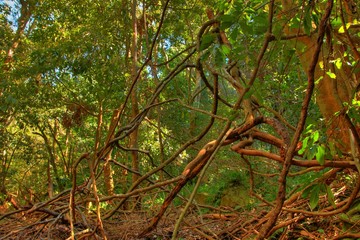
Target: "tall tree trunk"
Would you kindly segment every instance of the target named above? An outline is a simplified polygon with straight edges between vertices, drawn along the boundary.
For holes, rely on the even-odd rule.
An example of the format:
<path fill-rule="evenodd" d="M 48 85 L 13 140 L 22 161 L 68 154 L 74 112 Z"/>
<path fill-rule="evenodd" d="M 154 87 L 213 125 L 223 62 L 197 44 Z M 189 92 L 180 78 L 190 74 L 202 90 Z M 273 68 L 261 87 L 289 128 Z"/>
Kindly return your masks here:
<path fill-rule="evenodd" d="M 111 152 L 113 151 L 110 151 L 108 155 L 105 157 L 104 172 L 104 177 L 105 185 L 107 193 L 107 195 L 111 196 L 114 195 L 114 188 L 113 171 L 111 165 L 109 162 L 111 158 Z"/>
<path fill-rule="evenodd" d="M 70 166 L 72 166 L 71 160 L 70 147 L 70 142 L 71 128 L 69 127 L 70 128 L 66 128 L 65 139 L 65 148 L 64 155 L 65 159 L 64 170 L 66 172 L 67 176 L 70 176 Z"/>
<path fill-rule="evenodd" d="M 50 161 L 48 161 L 47 168 L 47 185 L 48 195 L 50 199 L 53 197 L 54 190 L 53 187 L 53 183 L 51 173 L 51 166 Z"/>
<path fill-rule="evenodd" d="M 136 15 L 137 5 L 137 0 L 133 0 L 132 5 L 132 28 L 133 32 L 132 39 L 131 53 L 132 61 L 131 71 L 132 81 L 138 81 L 136 78 L 137 74 L 137 58 L 138 44 L 137 40 L 138 36 L 137 31 L 137 19 Z M 134 118 L 138 115 L 139 111 L 138 102 L 138 93 L 136 85 L 138 85 L 135 83 L 134 87 L 131 93 L 131 117 Z M 139 156 L 137 151 L 133 150 L 131 153 L 132 165 L 132 169 L 137 172 L 139 171 Z M 130 135 L 130 148 L 134 149 L 138 149 L 138 127 Z M 132 175 L 132 183 L 134 183 L 138 180 L 139 176 L 134 172 Z M 136 199 L 137 203 L 135 204 L 139 207 L 140 199 Z"/>

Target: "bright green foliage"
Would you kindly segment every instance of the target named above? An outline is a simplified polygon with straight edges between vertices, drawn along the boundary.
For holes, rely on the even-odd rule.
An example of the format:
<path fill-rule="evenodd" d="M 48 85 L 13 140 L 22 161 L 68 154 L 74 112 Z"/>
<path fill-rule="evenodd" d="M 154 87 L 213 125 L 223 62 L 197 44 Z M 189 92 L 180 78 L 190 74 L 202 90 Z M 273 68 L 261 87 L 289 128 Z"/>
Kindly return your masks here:
<path fill-rule="evenodd" d="M 302 141 L 302 146 L 300 150 L 299 149 L 299 154 L 304 155 L 305 158 L 309 160 L 316 158 L 317 161 L 322 165 L 324 164 L 325 156 L 326 158 L 330 158 L 335 154 L 332 154 L 330 144 L 329 147 L 326 143 L 327 139 L 325 135 L 318 130 L 315 130 L 315 125 L 311 124 L 309 124 L 306 129 L 304 133 L 304 138 Z M 333 151 L 337 151 L 336 150 L 333 145 Z"/>

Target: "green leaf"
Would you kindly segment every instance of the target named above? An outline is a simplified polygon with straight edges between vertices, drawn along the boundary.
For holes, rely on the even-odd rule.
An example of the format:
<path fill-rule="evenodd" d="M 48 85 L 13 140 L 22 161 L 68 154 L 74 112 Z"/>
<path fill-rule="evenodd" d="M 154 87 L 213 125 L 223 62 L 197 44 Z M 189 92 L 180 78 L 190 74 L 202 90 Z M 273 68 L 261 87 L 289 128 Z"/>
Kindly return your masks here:
<path fill-rule="evenodd" d="M 208 59 L 211 53 L 211 51 L 208 50 L 204 51 L 204 52 L 201 56 L 201 60 L 205 60 Z"/>
<path fill-rule="evenodd" d="M 302 142 L 302 147 L 298 152 L 300 155 L 304 153 L 307 147 L 308 142 L 309 138 L 310 137 L 306 137 Z"/>
<path fill-rule="evenodd" d="M 302 198 L 307 198 L 309 195 L 313 187 L 314 186 L 311 186 L 303 190 L 301 197 L 302 195 Z"/>
<path fill-rule="evenodd" d="M 313 126 L 313 124 L 309 124 L 306 128 L 307 131 L 310 131 Z"/>
<path fill-rule="evenodd" d="M 345 31 L 344 32 L 344 28 L 345 27 L 341 26 L 338 31 L 340 33 L 344 33 Z"/>
<path fill-rule="evenodd" d="M 344 26 L 341 26 L 338 31 L 340 33 L 344 33 L 345 31 L 345 30 Z M 345 27 L 347 28 L 345 29 L 349 29 L 352 23 L 347 23 Z"/>
<path fill-rule="evenodd" d="M 226 45 L 221 45 L 221 48 L 222 52 L 226 55 L 230 53 L 231 51 L 230 47 Z"/>
<path fill-rule="evenodd" d="M 332 25 L 336 28 L 342 25 L 342 22 L 340 17 L 335 17 L 337 18 L 334 18 L 331 22 Z"/>
<path fill-rule="evenodd" d="M 342 62 L 340 58 L 339 58 L 335 60 L 335 66 L 338 68 L 336 69 L 341 69 L 342 65 Z"/>
<path fill-rule="evenodd" d="M 316 155 L 317 151 L 317 145 L 314 145 L 310 147 L 307 154 L 307 158 L 308 160 L 312 160 Z"/>
<path fill-rule="evenodd" d="M 315 131 L 313 135 L 313 141 L 316 142 L 318 141 L 319 137 L 319 131 Z"/>
<path fill-rule="evenodd" d="M 255 34 L 263 34 L 267 31 L 268 27 L 268 23 L 267 16 L 263 14 L 257 15 L 259 16 L 254 17 L 253 22 L 253 30 Z"/>
<path fill-rule="evenodd" d="M 260 105 L 264 105 L 264 103 L 263 96 L 258 92 L 260 91 L 256 91 L 255 89 L 254 93 L 255 99 Z"/>
<path fill-rule="evenodd" d="M 310 35 L 312 26 L 311 24 L 312 24 L 311 6 L 312 5 L 308 5 L 305 9 L 304 22 L 303 20 L 304 30 L 307 35 Z"/>
<path fill-rule="evenodd" d="M 222 30 L 226 29 L 230 27 L 234 24 L 236 18 L 234 16 L 230 15 L 224 15 L 220 17 L 220 23 L 221 21 L 220 27 Z"/>
<path fill-rule="evenodd" d="M 325 146 L 321 145 L 319 147 L 318 145 L 316 156 L 316 158 L 320 165 L 323 165 L 325 162 Z"/>
<path fill-rule="evenodd" d="M 293 17 L 289 23 L 289 27 L 292 29 L 297 29 L 299 28 L 301 23 L 299 18 L 298 17 L 294 17 L 294 19 Z"/>
<path fill-rule="evenodd" d="M 244 98 L 244 99 L 248 99 L 252 96 L 255 91 L 256 90 L 252 88 L 247 92 L 245 93 Z"/>
<path fill-rule="evenodd" d="M 248 25 L 245 19 L 239 22 L 241 29 L 244 34 L 249 34 L 249 35 L 253 34 L 253 28 Z"/>
<path fill-rule="evenodd" d="M 329 71 L 325 73 L 331 78 L 334 79 L 336 78 L 336 74 Z"/>
<path fill-rule="evenodd" d="M 240 26 L 237 26 L 230 29 L 230 36 L 229 34 L 230 40 L 236 41 L 237 38 L 239 34 L 242 34 L 242 32 L 239 27 Z"/>
<path fill-rule="evenodd" d="M 216 37 L 214 36 L 216 35 L 209 33 L 211 34 L 204 34 L 201 40 L 200 48 L 199 50 L 201 51 L 209 47 L 214 41 Z"/>
<path fill-rule="evenodd" d="M 320 83 L 319 82 L 323 79 L 323 76 L 320 76 L 315 82 L 316 85 Z"/>
<path fill-rule="evenodd" d="M 311 210 L 315 209 L 318 205 L 319 199 L 320 187 L 319 185 L 315 185 L 311 192 L 310 198 L 309 202 Z"/>

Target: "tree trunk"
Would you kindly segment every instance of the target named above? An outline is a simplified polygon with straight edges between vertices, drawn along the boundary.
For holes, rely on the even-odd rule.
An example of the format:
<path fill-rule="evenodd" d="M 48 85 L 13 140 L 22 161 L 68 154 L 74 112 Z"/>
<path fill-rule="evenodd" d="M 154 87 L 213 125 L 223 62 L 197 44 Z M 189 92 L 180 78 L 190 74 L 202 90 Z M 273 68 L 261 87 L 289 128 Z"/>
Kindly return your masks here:
<path fill-rule="evenodd" d="M 64 170 L 66 172 L 67 176 L 70 176 L 71 168 L 70 166 L 72 166 L 70 150 L 70 144 L 71 130 L 69 126 L 68 128 L 66 128 L 65 145 L 65 150 L 64 155 L 65 159 Z"/>
<path fill-rule="evenodd" d="M 48 161 L 47 168 L 47 185 L 48 195 L 50 199 L 53 197 L 54 190 L 53 187 L 53 183 L 51 173 L 51 166 L 50 161 Z"/>
<path fill-rule="evenodd" d="M 138 96 L 136 84 L 137 78 L 137 54 L 138 48 L 137 37 L 138 39 L 137 32 L 137 19 L 136 15 L 137 5 L 137 0 L 133 0 L 132 5 L 132 25 L 133 31 L 132 40 L 131 53 L 132 61 L 131 72 L 132 80 L 134 83 L 134 87 L 131 93 L 131 117 L 134 118 L 138 115 L 139 111 L 138 102 Z M 139 156 L 136 150 L 138 147 L 138 127 L 130 135 L 130 149 L 134 149 L 131 153 L 132 164 L 132 168 L 135 172 L 139 172 Z M 138 180 L 139 176 L 134 172 L 132 175 L 132 183 L 134 183 Z M 140 198 L 136 198 L 136 206 L 140 208 Z"/>

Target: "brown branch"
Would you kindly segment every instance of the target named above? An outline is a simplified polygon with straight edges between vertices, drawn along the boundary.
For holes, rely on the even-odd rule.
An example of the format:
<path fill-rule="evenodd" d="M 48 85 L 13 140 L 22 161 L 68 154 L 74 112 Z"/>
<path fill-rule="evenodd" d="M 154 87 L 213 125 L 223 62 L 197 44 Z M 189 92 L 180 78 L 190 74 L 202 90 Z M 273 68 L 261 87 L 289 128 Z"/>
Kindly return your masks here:
<path fill-rule="evenodd" d="M 99 199 L 100 202 L 109 201 L 115 199 L 125 199 L 125 200 L 132 196 L 138 195 L 140 193 L 149 191 L 153 189 L 162 187 L 179 181 L 183 179 L 184 177 L 181 175 L 174 178 L 157 183 L 154 184 L 147 187 L 136 189 L 127 193 L 123 194 L 115 194 L 111 196 L 109 196 L 103 197 Z M 94 201 L 94 199 L 87 198 L 86 201 Z"/>
<path fill-rule="evenodd" d="M 123 106 L 126 106 L 128 101 L 135 86 L 143 70 L 148 64 L 151 61 L 154 48 L 157 41 L 157 39 L 160 33 L 160 31 L 164 21 L 166 11 L 170 0 L 167 0 L 164 5 L 160 20 L 159 25 L 156 32 L 151 45 L 150 48 L 150 50 L 146 60 L 145 61 L 141 66 L 137 72 L 137 73 L 131 85 L 128 93 L 123 104 Z M 123 107 L 120 112 L 119 114 L 120 116 L 121 117 L 125 107 Z"/>
<path fill-rule="evenodd" d="M 152 220 L 149 226 L 145 229 L 143 231 L 139 236 L 144 236 L 150 232 L 155 229 L 158 223 L 170 204 L 180 191 L 186 184 L 189 181 L 199 174 L 202 169 L 207 165 L 209 160 L 220 146 L 227 145 L 233 141 L 226 140 L 226 136 L 222 142 L 220 140 L 224 137 L 222 133 L 217 140 L 212 141 L 208 143 L 201 149 L 196 157 L 188 164 L 186 166 L 181 174 L 182 178 L 175 187 L 170 193 L 164 201 L 159 212 Z M 227 127 L 231 126 L 228 122 Z M 226 134 L 231 133 L 228 130 Z"/>
<path fill-rule="evenodd" d="M 179 102 L 182 106 L 194 111 L 201 113 L 223 121 L 227 121 L 229 119 L 218 115 L 212 114 L 212 113 L 195 107 L 188 105 L 184 103 L 180 100 L 178 100 Z"/>
<path fill-rule="evenodd" d="M 80 162 L 84 159 L 88 158 L 89 157 L 89 153 L 85 153 L 75 162 L 72 168 L 72 187 L 70 192 L 69 201 L 70 222 L 70 224 L 71 236 L 74 237 L 74 223 L 76 223 L 75 212 L 75 195 L 77 187 L 76 179 L 77 173 L 77 167 Z"/>
<path fill-rule="evenodd" d="M 322 165 L 316 160 L 298 160 L 292 159 L 291 161 L 291 165 L 310 168 L 308 167 L 329 167 L 340 168 L 344 169 L 347 168 L 356 169 L 355 162 L 353 161 L 341 161 L 325 160 L 324 164 Z M 283 164 L 284 162 L 283 158 L 280 156 L 276 154 L 259 150 L 251 149 L 234 149 L 234 151 L 242 155 L 251 156 L 258 156 L 263 157 L 274 160 L 278 162 Z"/>
<path fill-rule="evenodd" d="M 171 62 L 178 57 L 184 53 L 190 50 L 195 47 L 196 47 L 196 45 L 192 45 L 188 47 L 176 54 L 172 57 L 166 61 L 158 64 L 152 64 L 152 66 L 157 67 L 169 64 Z"/>
<path fill-rule="evenodd" d="M 349 209 L 354 200 L 356 199 L 360 189 L 360 184 L 359 177 L 356 182 L 356 184 L 353 190 L 348 198 L 338 203 L 336 203 L 336 207 L 334 211 L 334 207 L 332 206 L 326 208 L 321 211 L 309 211 L 298 209 L 293 209 L 283 208 L 284 212 L 285 211 L 305 214 L 311 216 L 330 216 L 345 212 L 348 208 Z M 331 169 L 333 170 L 327 173 L 329 177 L 330 176 L 338 171 L 338 169 Z M 321 178 L 325 179 L 327 178 L 325 175 Z"/>
<path fill-rule="evenodd" d="M 268 143 L 275 146 L 279 148 L 284 145 L 284 141 L 270 134 L 256 130 L 252 130 L 251 135 L 254 139 L 260 140 L 260 141 Z"/>
<path fill-rule="evenodd" d="M 342 234 L 332 239 L 335 240 L 348 238 L 346 239 L 359 239 L 360 237 L 360 233 L 344 233 L 346 234 Z"/>
<path fill-rule="evenodd" d="M 37 210 L 45 206 L 57 201 L 59 199 L 66 194 L 70 192 L 70 189 L 66 189 L 68 190 L 65 190 L 60 193 L 54 197 L 47 200 L 48 201 L 38 203 L 33 206 L 32 207 L 30 210 L 26 211 L 26 214 L 29 214 L 35 211 L 39 211 Z M 1 217 L 0 219 L 1 221 Z"/>
<path fill-rule="evenodd" d="M 307 116 L 307 112 L 314 88 L 314 83 L 315 71 L 316 65 L 318 61 L 325 33 L 330 16 L 333 5 L 333 0 L 328 0 L 326 9 L 324 14 L 319 24 L 319 29 L 316 47 L 315 46 L 314 54 L 312 59 L 307 73 L 308 79 L 308 84 L 300 115 L 300 119 L 294 136 L 290 145 L 286 153 L 282 171 L 279 180 L 280 184 L 276 200 L 276 206 L 270 213 L 268 221 L 261 228 L 258 235 L 257 239 L 263 239 L 269 236 L 269 232 L 270 230 L 276 222 L 281 211 L 284 202 L 286 197 L 286 178 L 289 171 L 296 148 L 298 142 L 301 134 L 305 125 L 305 121 Z M 270 14 L 272 14 L 274 1 L 272 1 L 269 8 Z"/>
<path fill-rule="evenodd" d="M 195 53 L 195 50 L 194 50 L 188 54 L 183 60 L 183 61 L 178 64 L 156 87 L 155 91 L 148 103 L 146 107 L 135 117 L 132 120 L 128 125 L 120 129 L 115 135 L 115 137 L 109 144 L 113 143 L 122 139 L 129 135 L 132 132 L 138 127 L 147 114 L 151 108 L 158 105 L 163 103 L 155 103 L 158 97 L 161 92 L 171 80 L 186 68 L 189 66 L 184 63 Z M 173 101 L 175 100 L 168 100 L 170 101 L 166 101 L 166 102 Z M 121 110 L 122 112 L 124 108 L 124 107 Z M 125 101 L 124 105 L 125 106 L 126 102 Z"/>
<path fill-rule="evenodd" d="M 145 174 L 136 181 L 129 189 L 127 193 L 131 193 L 140 183 L 155 173 L 159 171 L 176 159 L 180 153 L 196 142 L 202 139 L 208 132 L 211 128 L 214 123 L 215 119 L 215 118 L 211 117 L 209 122 L 208 124 L 199 135 L 195 137 L 187 142 L 174 153 L 170 158 L 159 165 L 159 166 Z M 157 88 L 152 100 L 149 102 L 154 102 L 161 91 L 165 86 L 171 79 L 171 74 L 168 74 L 169 77 L 164 80 Z M 126 197 L 121 200 L 117 206 L 104 216 L 104 219 L 110 218 L 120 207 L 127 199 L 129 197 Z M 217 99 L 215 99 L 213 104 L 212 113 L 212 114 L 216 115 L 217 111 Z M 193 52 L 187 57 L 189 57 L 195 52 Z M 176 76 L 176 73 L 172 74 Z"/>
<path fill-rule="evenodd" d="M 198 57 L 196 64 L 196 68 L 202 80 L 205 84 L 206 87 L 213 93 L 214 93 L 214 88 L 209 82 L 207 79 L 205 72 L 204 72 L 200 57 Z M 233 106 L 222 98 L 222 97 L 219 96 L 218 99 L 227 106 L 233 108 Z"/>
<path fill-rule="evenodd" d="M 6 214 L 1 214 L 0 219 L 1 220 L 11 216 L 12 215 L 26 211 L 28 209 L 22 208 L 24 209 L 20 209 L 5 213 Z"/>
<path fill-rule="evenodd" d="M 273 227 L 269 233 L 270 236 L 276 231 L 281 228 L 283 228 L 299 221 L 305 219 L 305 216 L 301 215 L 303 216 L 299 216 L 289 219 L 290 220 L 280 222 L 280 223 Z"/>

